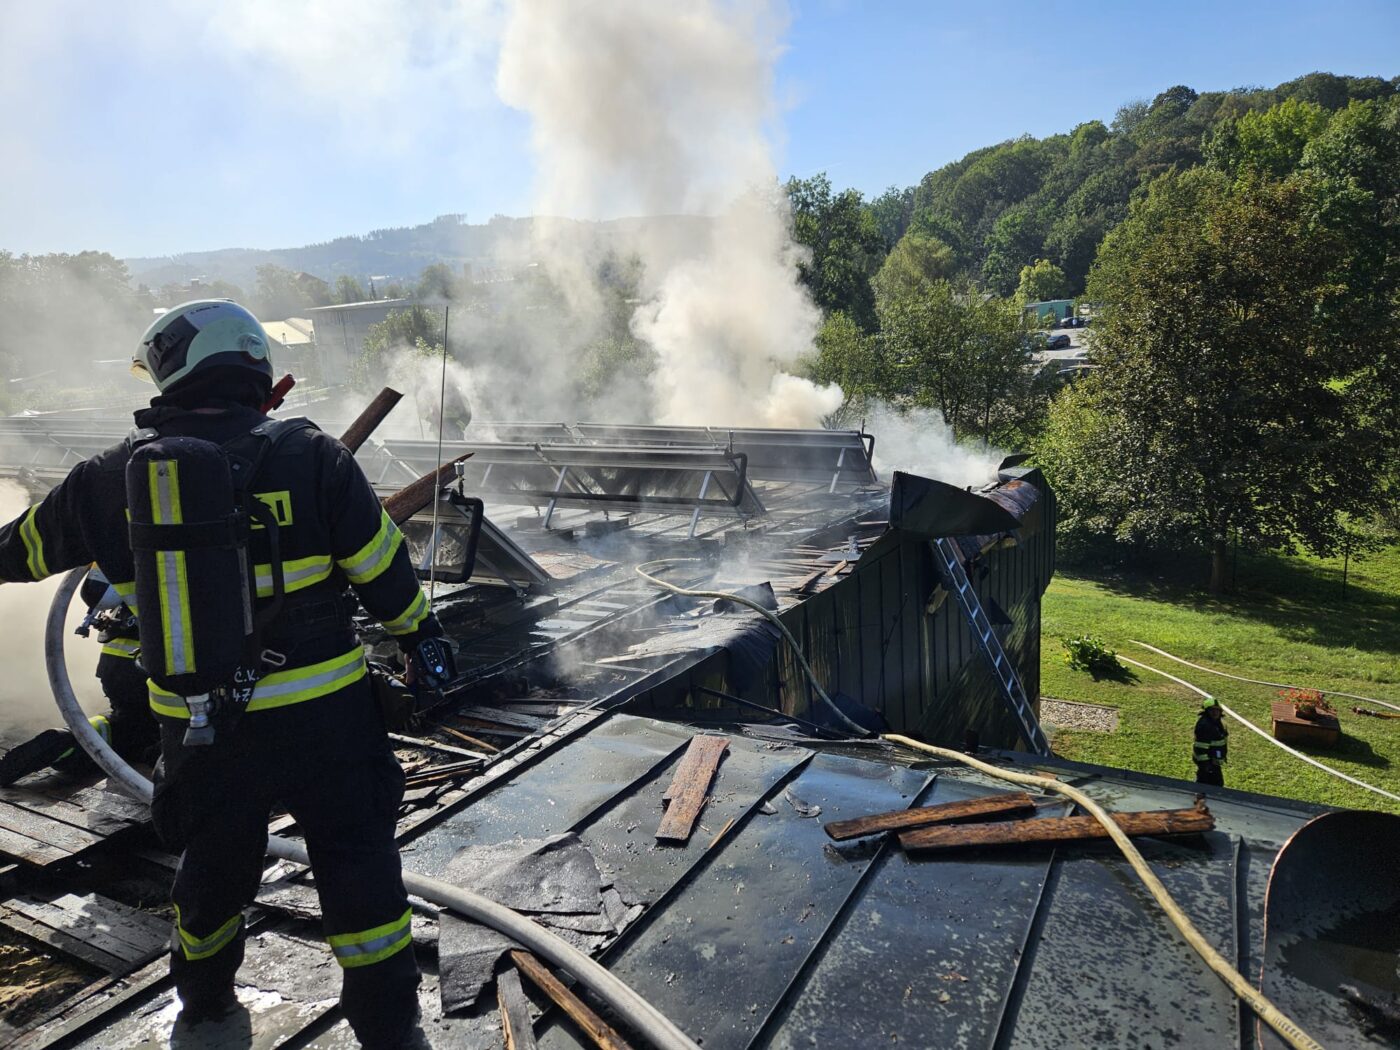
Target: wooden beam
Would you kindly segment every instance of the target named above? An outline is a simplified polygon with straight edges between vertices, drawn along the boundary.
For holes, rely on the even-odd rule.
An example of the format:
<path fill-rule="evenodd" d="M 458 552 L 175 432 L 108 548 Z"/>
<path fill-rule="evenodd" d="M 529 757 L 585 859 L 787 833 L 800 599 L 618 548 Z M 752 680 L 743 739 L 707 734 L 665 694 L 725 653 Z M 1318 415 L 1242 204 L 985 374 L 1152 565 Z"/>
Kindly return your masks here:
<path fill-rule="evenodd" d="M 514 950 L 509 954 L 518 971 L 528 978 L 538 987 L 602 1050 L 631 1050 L 630 1045 L 612 1028 L 558 980 L 536 957 L 526 951 Z"/>
<path fill-rule="evenodd" d="M 667 807 L 655 834 L 656 840 L 683 843 L 687 842 L 707 799 L 709 787 L 728 744 L 728 739 L 722 736 L 700 735 L 693 738 L 663 798 L 663 803 Z"/>
<path fill-rule="evenodd" d="M 470 457 L 474 453 L 465 453 L 443 464 L 384 499 L 383 504 L 384 510 L 395 525 L 401 525 L 416 513 L 433 502 L 441 488 L 448 484 L 455 475 L 456 464 Z"/>
<path fill-rule="evenodd" d="M 909 852 L 984 846 L 1094 840 L 1108 837 L 1108 831 L 1092 816 L 1072 816 L 991 823 L 927 827 L 904 832 L 899 835 L 900 847 Z M 1121 813 L 1113 814 L 1114 822 L 1128 835 L 1167 835 L 1200 833 L 1214 829 L 1214 817 L 1201 801 L 1192 809 Z"/>
<path fill-rule="evenodd" d="M 537 1044 L 535 1039 L 528 1001 L 523 990 L 517 970 L 509 969 L 499 975 L 497 979 L 498 1002 L 503 1029 L 506 1050 L 536 1050 Z"/>
<path fill-rule="evenodd" d="M 833 840 L 839 841 L 891 831 L 903 830 L 930 825 L 960 823 L 983 817 L 1030 812 L 1034 807 L 1034 801 L 1029 794 L 1022 792 L 1009 792 L 856 818 L 827 823 L 823 828 Z"/>
<path fill-rule="evenodd" d="M 712 749 L 722 752 L 728 747 L 727 737 L 706 734 L 693 737 L 670 783 L 663 794 L 662 799 L 663 804 L 669 804 L 681 790 L 709 761 L 706 752 Z"/>
<path fill-rule="evenodd" d="M 352 452 L 357 452 L 367 439 L 402 398 L 402 394 L 386 386 L 375 397 L 344 433 L 340 439 L 342 444 Z"/>

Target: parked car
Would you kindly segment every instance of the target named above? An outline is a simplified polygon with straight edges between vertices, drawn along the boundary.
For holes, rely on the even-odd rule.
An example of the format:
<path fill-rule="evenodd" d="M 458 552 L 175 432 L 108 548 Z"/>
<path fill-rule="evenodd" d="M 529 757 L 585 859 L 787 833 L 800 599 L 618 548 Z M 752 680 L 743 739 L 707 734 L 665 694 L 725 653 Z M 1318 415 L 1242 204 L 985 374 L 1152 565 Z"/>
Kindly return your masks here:
<path fill-rule="evenodd" d="M 1058 350 L 1068 348 L 1071 343 L 1070 336 L 1063 334 L 1060 334 L 1049 337 L 1047 341 L 1046 350 Z"/>

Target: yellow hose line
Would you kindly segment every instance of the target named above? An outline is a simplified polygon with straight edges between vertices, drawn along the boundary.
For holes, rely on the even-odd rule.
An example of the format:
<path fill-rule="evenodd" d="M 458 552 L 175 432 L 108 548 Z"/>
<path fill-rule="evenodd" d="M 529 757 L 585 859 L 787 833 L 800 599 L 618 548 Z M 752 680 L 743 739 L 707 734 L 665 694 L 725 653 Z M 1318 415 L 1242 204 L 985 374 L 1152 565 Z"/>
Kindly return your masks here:
<path fill-rule="evenodd" d="M 751 599 L 729 592 L 688 589 L 668 582 L 648 573 L 648 569 L 661 570 L 672 565 L 700 561 L 700 559 L 663 559 L 638 565 L 635 570 L 639 576 L 661 589 L 680 596 L 732 601 L 748 607 L 761 614 L 779 630 L 791 647 L 812 687 L 834 716 L 852 732 L 861 737 L 869 737 L 872 733 L 847 717 L 823 689 L 814 671 L 803 654 L 801 646 L 788 628 L 776 614 Z"/>
<path fill-rule="evenodd" d="M 1270 743 L 1292 756 L 1340 779 L 1400 803 L 1400 796 L 1333 768 L 1301 752 L 1278 740 L 1263 729 L 1249 721 L 1208 692 L 1174 675 L 1120 654 L 1119 659 L 1136 667 L 1147 670 L 1166 678 L 1196 693 L 1204 698 L 1214 700 L 1226 714 Z"/>
<path fill-rule="evenodd" d="M 1081 790 L 1052 778 L 1003 769 L 959 752 L 919 742 L 900 735 L 886 734 L 882 739 L 922 752 L 971 767 L 995 778 L 1056 793 L 1072 800 L 1100 822 L 1154 898 L 1190 945 L 1238 997 L 1295 1050 L 1322 1050 L 1321 1046 L 1257 990 L 1218 952 L 1212 947 L 1175 901 L 1128 837 L 1101 806 Z"/>
<path fill-rule="evenodd" d="M 1159 648 L 1137 640 L 1131 640 L 1134 644 L 1188 667 L 1236 681 L 1282 689 L 1300 689 L 1309 688 L 1254 679 L 1218 670 L 1188 661 Z M 1317 689 L 1321 693 L 1376 704 L 1400 711 L 1400 705 L 1386 700 L 1333 690 Z"/>

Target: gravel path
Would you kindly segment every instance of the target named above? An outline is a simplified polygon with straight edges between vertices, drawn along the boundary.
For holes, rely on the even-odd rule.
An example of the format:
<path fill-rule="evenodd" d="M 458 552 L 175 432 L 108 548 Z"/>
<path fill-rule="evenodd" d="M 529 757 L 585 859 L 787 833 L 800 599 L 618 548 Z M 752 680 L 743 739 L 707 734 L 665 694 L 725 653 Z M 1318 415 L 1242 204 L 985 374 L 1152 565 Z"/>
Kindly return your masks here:
<path fill-rule="evenodd" d="M 1099 705 L 1059 700 L 1042 697 L 1040 709 L 1041 719 L 1053 727 L 1069 730 L 1108 733 L 1116 731 L 1119 723 L 1119 713 L 1116 708 Z"/>

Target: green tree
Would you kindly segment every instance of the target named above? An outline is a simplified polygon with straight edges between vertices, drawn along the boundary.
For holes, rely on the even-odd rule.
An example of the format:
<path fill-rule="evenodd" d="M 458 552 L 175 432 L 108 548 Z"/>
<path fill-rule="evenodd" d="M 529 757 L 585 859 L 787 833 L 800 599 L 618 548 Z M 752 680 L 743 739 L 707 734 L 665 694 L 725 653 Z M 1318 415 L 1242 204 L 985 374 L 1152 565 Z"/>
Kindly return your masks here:
<path fill-rule="evenodd" d="M 1015 299 L 1023 304 L 1062 299 L 1069 297 L 1069 284 L 1063 271 L 1047 259 L 1039 259 L 1033 264 L 1021 268 Z"/>
<path fill-rule="evenodd" d="M 1206 159 L 1213 165 L 1231 173 L 1247 170 L 1280 179 L 1297 168 L 1308 143 L 1325 131 L 1330 119 L 1328 111 L 1313 103 L 1290 99 L 1263 112 L 1251 111 L 1236 119 L 1224 121 L 1215 128 L 1205 150 Z"/>
<path fill-rule="evenodd" d="M 251 307 L 257 317 L 269 320 L 278 320 L 304 313 L 310 307 L 331 305 L 331 292 L 327 283 L 310 274 L 293 271 L 270 263 L 256 268 L 257 282 Z"/>
<path fill-rule="evenodd" d="M 871 282 L 877 297 L 890 298 L 923 294 L 936 281 L 949 279 L 955 275 L 956 265 L 952 250 L 935 236 L 912 229 L 901 238 L 884 261 Z"/>
<path fill-rule="evenodd" d="M 1084 449 L 1078 467 L 1096 479 L 1100 522 L 1119 539 L 1162 547 L 1195 542 L 1212 552 L 1211 590 L 1224 587 L 1227 543 L 1234 535 L 1255 546 L 1287 548 L 1298 542 L 1319 553 L 1329 553 L 1341 537 L 1341 515 L 1357 504 L 1370 466 L 1353 404 L 1347 397 L 1318 315 L 1334 294 L 1330 276 L 1341 249 L 1336 238 L 1310 221 L 1308 202 L 1297 180 L 1279 184 L 1251 176 L 1233 184 L 1225 176 L 1205 169 L 1160 178 L 1105 243 L 1090 277 L 1089 295 L 1107 304 L 1096 325 L 1094 360 L 1099 367 L 1078 409 L 1103 414 L 1100 446 Z"/>
<path fill-rule="evenodd" d="M 846 314 L 838 311 L 829 315 L 816 338 L 817 355 L 807 370 L 808 377 L 821 384 L 837 383 L 846 395 L 846 416 L 862 411 L 871 400 L 890 397 L 892 393 L 887 376 L 879 337 L 865 332 Z"/>
<path fill-rule="evenodd" d="M 457 281 L 450 267 L 442 263 L 435 263 L 426 267 L 422 272 L 415 288 L 415 297 L 422 301 L 433 302 L 456 299 Z"/>
<path fill-rule="evenodd" d="M 808 249 L 811 258 L 799 263 L 799 279 L 809 290 L 814 301 L 826 311 L 844 311 L 865 330 L 874 330 L 874 297 L 870 282 L 884 257 L 885 241 L 869 211 L 863 206 L 862 195 L 853 189 L 834 194 L 828 177 L 823 173 L 808 179 L 792 179 L 785 185 L 791 208 L 794 240 Z"/>
<path fill-rule="evenodd" d="M 352 378 L 359 386 L 372 387 L 381 385 L 393 354 L 405 352 L 424 357 L 436 357 L 442 355 L 444 336 L 442 311 L 415 304 L 407 309 L 390 311 L 385 320 L 370 327 L 366 334 L 361 353 L 352 370 Z"/>
<path fill-rule="evenodd" d="M 339 304 L 359 303 L 367 301 L 369 297 L 361 284 L 353 276 L 343 274 L 337 277 L 334 294 L 334 301 Z"/>

